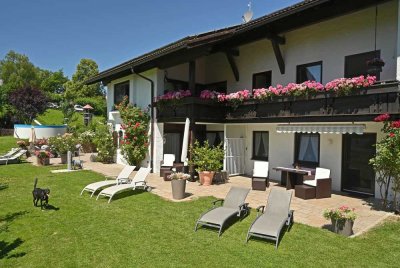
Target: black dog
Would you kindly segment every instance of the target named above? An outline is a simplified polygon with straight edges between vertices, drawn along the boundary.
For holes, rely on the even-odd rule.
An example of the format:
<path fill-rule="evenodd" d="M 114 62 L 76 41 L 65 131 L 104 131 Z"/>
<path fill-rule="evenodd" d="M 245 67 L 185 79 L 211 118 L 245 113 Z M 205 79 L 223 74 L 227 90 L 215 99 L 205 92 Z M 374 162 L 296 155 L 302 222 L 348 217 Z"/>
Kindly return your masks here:
<path fill-rule="evenodd" d="M 36 208 L 39 200 L 40 200 L 40 205 L 42 210 L 43 208 L 43 200 L 45 204 L 46 207 L 48 204 L 49 197 L 50 191 L 50 189 L 43 189 L 35 187 L 37 186 L 38 179 L 37 178 L 35 179 L 34 188 L 32 192 L 33 196 L 33 203 Z"/>

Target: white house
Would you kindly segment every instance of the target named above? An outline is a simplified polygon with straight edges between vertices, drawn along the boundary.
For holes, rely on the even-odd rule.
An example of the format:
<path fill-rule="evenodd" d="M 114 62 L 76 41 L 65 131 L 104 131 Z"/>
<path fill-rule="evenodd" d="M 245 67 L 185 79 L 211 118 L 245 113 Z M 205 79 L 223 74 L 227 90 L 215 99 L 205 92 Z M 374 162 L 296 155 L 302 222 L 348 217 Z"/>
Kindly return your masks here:
<path fill-rule="evenodd" d="M 372 0 L 307 0 L 246 23 L 223 29 L 187 37 L 102 72 L 88 81 L 88 83 L 102 82 L 107 88 L 107 107 L 110 121 L 118 132 L 120 122 L 119 113 L 113 110 L 113 105 L 119 103 L 126 94 L 130 101 L 144 108 L 152 104 L 152 99 L 168 90 L 189 89 L 194 97 L 185 99 L 181 106 L 162 111 L 152 107 L 151 149 L 147 160 L 157 173 L 163 153 L 174 153 L 180 160 L 184 122 L 187 117 L 191 119 L 191 132 L 198 139 L 207 139 L 213 143 L 225 140 L 227 148 L 225 167 L 232 174 L 251 174 L 254 159 L 269 161 L 270 177 L 279 181 L 282 175 L 272 168 L 280 166 L 291 166 L 295 161 L 305 166 L 330 168 L 333 190 L 379 196 L 379 191 L 375 181 L 375 174 L 368 162 L 375 153 L 373 145 L 383 136 L 380 123 L 373 122 L 373 118 L 386 111 L 394 118 L 399 118 L 400 36 L 399 17 L 400 7 L 399 0 L 386 1 Z M 367 94 L 342 98 L 325 97 L 318 100 L 289 100 L 265 104 L 250 102 L 235 110 L 218 103 L 202 102 L 195 98 L 205 88 L 228 93 L 249 89 L 313 80 L 324 84 L 336 78 L 365 75 L 369 72 L 366 60 L 380 58 L 386 62 L 381 72 L 375 71 L 378 82 Z"/>

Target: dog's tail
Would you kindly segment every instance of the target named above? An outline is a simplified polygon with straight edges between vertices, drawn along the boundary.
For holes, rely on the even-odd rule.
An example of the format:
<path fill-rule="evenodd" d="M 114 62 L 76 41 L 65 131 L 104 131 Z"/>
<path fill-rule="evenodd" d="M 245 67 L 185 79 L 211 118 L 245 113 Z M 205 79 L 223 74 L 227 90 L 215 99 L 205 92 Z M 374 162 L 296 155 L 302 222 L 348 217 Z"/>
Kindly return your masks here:
<path fill-rule="evenodd" d="M 35 190 L 37 185 L 38 179 L 38 178 L 35 178 L 34 187 Z"/>

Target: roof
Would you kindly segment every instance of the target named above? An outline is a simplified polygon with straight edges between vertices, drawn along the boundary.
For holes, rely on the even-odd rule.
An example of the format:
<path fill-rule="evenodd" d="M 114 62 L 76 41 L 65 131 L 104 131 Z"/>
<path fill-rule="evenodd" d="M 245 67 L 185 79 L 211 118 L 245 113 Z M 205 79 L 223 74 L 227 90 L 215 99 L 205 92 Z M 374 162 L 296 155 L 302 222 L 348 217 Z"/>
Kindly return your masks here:
<path fill-rule="evenodd" d="M 205 53 L 212 51 L 211 46 L 234 39 L 240 39 L 242 44 L 246 34 L 250 37 L 246 39 L 255 39 L 260 38 L 260 35 L 265 35 L 265 29 L 272 30 L 275 34 L 298 27 L 312 23 L 310 16 L 315 17 L 313 22 L 334 16 L 336 14 L 341 14 L 375 4 L 378 2 L 383 2 L 386 0 L 355 0 L 351 1 L 343 0 L 305 0 L 256 19 L 247 23 L 186 37 L 142 55 L 122 63 L 116 66 L 101 72 L 87 81 L 86 84 L 91 84 L 105 80 L 109 81 L 116 78 L 125 76 L 134 72 L 142 72 L 158 66 L 155 61 L 174 53 L 187 53 L 196 49 L 207 47 L 209 49 L 202 52 Z M 303 14 L 305 18 L 302 22 L 297 14 Z M 283 19 L 287 19 L 285 24 L 281 23 Z M 325 7 L 325 13 L 320 11 Z M 296 14 L 295 18 L 289 17 Z M 318 8 L 318 13 L 314 11 Z M 256 30 L 261 30 L 257 34 Z M 286 22 L 290 19 L 290 23 Z"/>

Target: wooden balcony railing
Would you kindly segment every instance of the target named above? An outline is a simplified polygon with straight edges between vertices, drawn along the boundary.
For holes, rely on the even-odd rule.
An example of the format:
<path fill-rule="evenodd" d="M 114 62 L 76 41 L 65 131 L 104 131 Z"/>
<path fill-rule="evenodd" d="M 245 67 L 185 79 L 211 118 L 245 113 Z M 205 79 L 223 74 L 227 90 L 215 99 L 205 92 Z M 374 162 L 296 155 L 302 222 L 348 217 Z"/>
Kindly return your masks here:
<path fill-rule="evenodd" d="M 237 108 L 232 107 L 228 104 L 215 102 L 192 97 L 183 99 L 181 104 L 174 106 L 163 105 L 162 109 L 157 109 L 157 118 L 159 122 L 179 122 L 184 121 L 186 117 L 192 118 L 197 122 L 241 123 L 246 122 L 271 122 L 332 121 L 369 121 L 379 114 L 386 113 L 400 115 L 399 94 L 400 94 L 398 82 L 387 82 L 387 83 L 375 85 L 367 89 L 363 89 L 353 95 L 340 97 L 322 93 L 316 96 L 310 98 L 280 97 L 267 102 L 262 102 L 254 100 L 246 101 Z"/>

